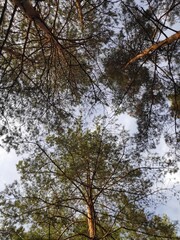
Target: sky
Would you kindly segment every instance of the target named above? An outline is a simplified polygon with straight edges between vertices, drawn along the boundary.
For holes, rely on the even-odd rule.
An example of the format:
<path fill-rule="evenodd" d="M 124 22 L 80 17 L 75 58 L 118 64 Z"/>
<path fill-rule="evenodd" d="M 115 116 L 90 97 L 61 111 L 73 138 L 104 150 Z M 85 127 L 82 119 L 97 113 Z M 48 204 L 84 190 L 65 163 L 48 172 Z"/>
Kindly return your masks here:
<path fill-rule="evenodd" d="M 20 159 L 20 157 L 16 155 L 15 151 L 11 150 L 8 154 L 8 152 L 2 148 L 0 148 L 0 191 L 3 190 L 5 184 L 9 184 L 13 182 L 16 179 L 18 179 L 18 174 L 16 170 L 16 164 Z"/>

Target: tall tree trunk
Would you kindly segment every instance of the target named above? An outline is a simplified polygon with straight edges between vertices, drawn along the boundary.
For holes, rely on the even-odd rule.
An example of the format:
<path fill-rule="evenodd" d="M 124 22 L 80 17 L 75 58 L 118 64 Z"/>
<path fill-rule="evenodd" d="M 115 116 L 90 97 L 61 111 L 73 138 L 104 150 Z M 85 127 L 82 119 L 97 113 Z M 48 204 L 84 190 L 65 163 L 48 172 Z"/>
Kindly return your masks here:
<path fill-rule="evenodd" d="M 88 228 L 89 234 L 90 239 L 95 240 L 96 238 L 96 224 L 94 205 L 92 201 L 90 200 L 87 207 L 88 224 Z"/>
<path fill-rule="evenodd" d="M 89 165 L 87 173 L 87 213 L 88 229 L 90 239 L 95 240 L 96 238 L 96 223 L 95 212 L 93 198 L 93 190 L 91 178 L 91 170 Z"/>

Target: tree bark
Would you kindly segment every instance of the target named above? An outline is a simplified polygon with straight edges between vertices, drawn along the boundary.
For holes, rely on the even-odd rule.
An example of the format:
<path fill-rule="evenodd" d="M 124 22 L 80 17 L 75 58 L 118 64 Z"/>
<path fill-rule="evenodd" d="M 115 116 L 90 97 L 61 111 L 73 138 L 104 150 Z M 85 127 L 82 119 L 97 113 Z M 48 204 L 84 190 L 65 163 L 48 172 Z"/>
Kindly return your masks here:
<path fill-rule="evenodd" d="M 66 62 L 66 60 L 63 51 L 63 47 L 59 42 L 56 36 L 55 37 L 51 30 L 41 18 L 39 14 L 34 8 L 31 3 L 31 1 L 27 0 L 13 0 L 13 2 L 15 6 L 20 8 L 23 13 L 32 21 L 42 30 L 47 37 L 47 39 L 52 40 L 52 41 L 57 48 L 58 52 L 59 55 L 64 62 Z"/>
<path fill-rule="evenodd" d="M 84 23 L 82 9 L 80 0 L 76 0 L 76 2 L 75 2 L 78 14 L 79 20 L 81 24 L 81 28 L 83 29 Z"/>
<path fill-rule="evenodd" d="M 126 65 L 125 64 L 125 68 L 132 63 L 138 60 L 143 57 L 144 57 L 153 52 L 157 50 L 163 46 L 170 44 L 175 41 L 179 40 L 180 38 L 180 31 L 178 31 L 178 32 L 163 40 L 156 43 L 152 45 L 148 48 L 147 48 L 142 52 L 134 57 L 135 58 L 130 59 Z"/>
<path fill-rule="evenodd" d="M 91 177 L 91 170 L 89 165 L 87 172 L 87 218 L 88 226 L 89 238 L 93 240 L 97 239 L 96 238 L 96 223 L 95 212 L 93 198 L 93 189 Z"/>
<path fill-rule="evenodd" d="M 91 200 L 87 207 L 87 211 L 88 223 L 88 227 L 89 235 L 90 239 L 95 240 L 96 238 L 96 228 L 95 219 L 95 215 L 94 206 L 92 201 Z"/>

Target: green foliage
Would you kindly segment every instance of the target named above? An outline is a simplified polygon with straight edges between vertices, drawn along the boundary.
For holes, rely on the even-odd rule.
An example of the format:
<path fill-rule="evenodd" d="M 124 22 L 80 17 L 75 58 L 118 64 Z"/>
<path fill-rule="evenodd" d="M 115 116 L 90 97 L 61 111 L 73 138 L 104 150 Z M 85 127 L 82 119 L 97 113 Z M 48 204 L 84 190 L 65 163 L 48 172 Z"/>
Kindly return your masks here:
<path fill-rule="evenodd" d="M 158 181 L 165 172 L 169 171 L 170 159 L 163 162 L 156 155 L 145 157 L 149 151 L 156 148 L 162 135 L 171 148 L 174 163 L 179 156 L 179 120 L 180 116 L 179 103 L 180 49 L 179 38 L 171 42 L 166 41 L 162 46 L 156 48 L 159 41 L 168 39 L 169 34 L 179 34 L 174 26 L 180 15 L 180 5 L 178 1 L 163 0 L 161 1 L 137 0 L 114 1 L 77 1 L 43 1 L 19 0 L 9 1 L 0 1 L 0 119 L 0 135 L 4 144 L 9 151 L 12 147 L 21 152 L 29 152 L 29 147 L 35 151 L 28 158 L 19 162 L 17 166 L 22 181 L 7 186 L 0 197 L 2 220 L 2 236 L 16 240 L 22 237 L 26 239 L 84 239 L 89 237 L 87 209 L 91 209 L 97 237 L 101 239 L 160 239 L 165 237 L 172 238 L 176 236 L 175 227 L 164 217 L 149 217 L 143 207 L 148 200 L 147 196 L 152 195 L 154 182 Z M 105 126 L 97 123 L 93 129 L 85 129 L 81 119 L 74 126 L 72 121 L 79 109 L 80 104 L 92 109 L 96 103 L 103 106 L 109 114 L 108 103 L 116 113 L 126 113 L 137 119 L 138 130 L 133 141 L 125 130 L 117 127 L 113 135 Z M 38 144 L 48 135 L 44 145 Z"/>
<path fill-rule="evenodd" d="M 38 129 L 34 127 L 35 120 L 37 125 L 42 124 L 51 131 L 71 119 L 75 107 L 85 101 L 93 105 L 98 102 L 109 104 L 110 100 L 115 104 L 116 112 L 124 111 L 137 118 L 139 135 L 137 137 L 141 149 L 156 146 L 160 136 L 165 132 L 172 138 L 172 129 L 168 131 L 170 122 L 174 122 L 175 128 L 179 126 L 179 115 L 177 105 L 168 109 L 167 96 L 178 96 L 179 86 L 179 42 L 174 41 L 170 44 L 165 44 L 126 67 L 127 62 L 158 42 L 162 39 L 167 38 L 169 34 L 177 32 L 174 25 L 179 16 L 179 4 L 175 1 L 171 2 L 167 0 L 159 2 L 145 0 L 141 1 L 131 0 L 117 2 L 113 1 L 74 1 L 70 2 L 64 1 L 53 2 L 49 0 L 45 1 L 27 1 L 23 3 L 19 0 L 10 2 L 5 0 L 0 3 L 1 14 L 0 20 L 1 44 L 0 73 L 0 99 L 2 129 L 5 144 L 15 148 L 19 146 L 25 131 L 35 137 L 39 134 Z M 173 139 L 174 146 L 178 149 L 179 143 Z M 22 128 L 17 128 L 13 123 L 17 121 Z M 9 130 L 8 120 L 12 126 Z M 13 6 L 16 1 L 17 8 Z M 106 93 L 111 90 L 111 95 Z"/>
<path fill-rule="evenodd" d="M 180 94 L 175 94 L 177 95 L 169 95 L 168 97 L 170 101 L 170 105 L 171 103 L 170 107 L 172 111 L 173 114 L 178 118 L 180 118 Z"/>
<path fill-rule="evenodd" d="M 100 81 L 111 89 L 112 100 L 118 112 L 124 111 L 137 119 L 138 128 L 137 139 L 139 143 L 139 149 L 142 150 L 156 147 L 162 134 L 166 133 L 171 140 L 171 148 L 178 150 L 179 146 L 178 140 L 179 138 L 179 111 L 178 107 L 179 79 L 179 64 L 178 60 L 179 50 L 179 41 L 172 43 L 170 47 L 165 44 L 160 48 L 145 54 L 151 46 L 155 46 L 157 42 L 167 37 L 166 31 L 169 30 L 172 34 L 176 32 L 174 24 L 175 20 L 179 18 L 179 14 L 174 12 L 179 8 L 179 4 L 173 3 L 170 8 L 170 1 L 163 1 L 163 3 L 151 1 L 123 1 L 120 8 L 121 27 L 117 35 L 114 45 L 107 49 L 104 59 L 104 71 L 101 75 Z M 176 96 L 176 100 L 173 98 L 171 107 L 169 107 L 167 96 Z M 127 65 L 128 62 L 138 55 L 139 54 L 142 56 L 134 62 Z M 168 19 L 165 17 L 164 10 L 169 13 Z M 174 128 L 169 125 L 170 121 Z"/>
<path fill-rule="evenodd" d="M 147 163 L 153 164 L 154 159 L 148 156 L 148 162 L 146 163 L 137 152 L 128 134 L 123 128 L 121 129 L 116 126 L 116 130 L 119 129 L 119 138 L 115 135 L 111 134 L 103 125 L 96 123 L 94 129 L 84 129 L 81 118 L 73 126 L 51 136 L 47 137 L 47 142 L 45 148 L 37 144 L 37 149 L 32 156 L 19 162 L 17 168 L 21 177 L 20 183 L 16 182 L 5 189 L 1 194 L 1 211 L 3 222 L 8 227 L 15 227 L 17 224 L 23 227 L 30 226 L 29 230 L 22 233 L 25 234 L 25 239 L 48 239 L 49 234 L 54 239 L 60 238 L 63 239 L 69 238 L 76 239 L 88 239 L 88 217 L 87 209 L 89 205 L 93 206 L 96 235 L 100 239 L 120 239 L 128 236 L 137 239 L 148 236 L 165 236 L 165 226 L 168 228 L 166 234 L 171 238 L 175 232 L 175 227 L 164 220 L 156 216 L 150 219 L 146 214 L 143 207 L 148 200 L 147 196 L 152 194 L 153 188 L 153 182 L 158 180 L 161 175 L 161 168 L 155 170 L 150 168 Z M 146 171 L 148 168 L 148 175 Z"/>

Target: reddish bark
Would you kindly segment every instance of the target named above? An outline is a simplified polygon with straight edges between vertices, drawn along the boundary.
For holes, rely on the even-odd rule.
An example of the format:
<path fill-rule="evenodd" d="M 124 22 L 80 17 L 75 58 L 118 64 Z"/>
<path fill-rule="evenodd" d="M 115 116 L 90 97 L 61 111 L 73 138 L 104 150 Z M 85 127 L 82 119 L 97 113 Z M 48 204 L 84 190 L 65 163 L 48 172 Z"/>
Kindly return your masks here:
<path fill-rule="evenodd" d="M 128 62 L 125 66 L 125 68 L 132 63 L 140 59 L 157 50 L 163 46 L 164 46 L 180 39 L 180 31 L 178 31 L 178 32 L 163 40 L 150 46 L 150 47 L 145 49 L 144 51 L 137 55 L 129 61 Z"/>

